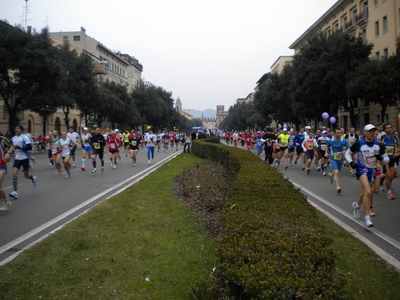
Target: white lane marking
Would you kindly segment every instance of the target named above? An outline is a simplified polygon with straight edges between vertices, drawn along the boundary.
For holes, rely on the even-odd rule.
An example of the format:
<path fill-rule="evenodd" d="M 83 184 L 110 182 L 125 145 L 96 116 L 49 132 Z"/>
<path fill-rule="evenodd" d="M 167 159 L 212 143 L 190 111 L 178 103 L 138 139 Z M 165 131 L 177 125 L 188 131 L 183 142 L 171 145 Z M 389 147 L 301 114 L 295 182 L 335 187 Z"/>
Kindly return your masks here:
<path fill-rule="evenodd" d="M 364 227 L 364 222 L 359 219 L 356 219 L 353 215 L 342 209 L 336 206 L 327 200 L 320 196 L 305 188 L 299 184 L 289 179 L 288 179 L 295 187 L 299 188 L 306 193 L 317 199 L 326 205 L 330 207 L 346 217 L 352 221 L 363 227 Z M 381 232 L 377 229 L 374 227 L 372 228 L 368 228 L 368 230 L 372 232 L 376 235 L 390 244 L 396 248 L 400 250 L 400 242 L 397 241 L 385 234 Z"/>
<path fill-rule="evenodd" d="M 179 150 L 172 155 L 167 157 L 160 161 L 150 166 L 150 172 L 149 168 L 144 170 L 106 190 L 94 196 L 86 201 L 62 214 L 25 234 L 1 247 L 0 248 L 0 254 L 30 238 L 38 233 L 43 230 L 51 226 L 72 214 L 82 208 L 95 201 L 99 198 L 116 189 L 124 185 L 124 187 L 117 191 L 117 192 L 106 198 L 107 199 L 119 193 L 132 185 L 145 177 L 154 171 L 158 168 L 164 163 L 174 158 L 180 154 L 183 150 Z M 0 262 L 0 266 L 5 264 L 10 261 L 17 256 L 24 250 L 29 248 L 35 244 L 39 241 L 43 239 L 43 236 L 37 240 L 33 242 L 16 253 L 8 258 Z M 46 237 L 57 231 L 62 228 L 66 224 L 64 224 L 47 234 Z M 126 184 L 133 179 L 137 179 L 125 187 Z M 141 175 L 147 172 L 147 174 Z"/>

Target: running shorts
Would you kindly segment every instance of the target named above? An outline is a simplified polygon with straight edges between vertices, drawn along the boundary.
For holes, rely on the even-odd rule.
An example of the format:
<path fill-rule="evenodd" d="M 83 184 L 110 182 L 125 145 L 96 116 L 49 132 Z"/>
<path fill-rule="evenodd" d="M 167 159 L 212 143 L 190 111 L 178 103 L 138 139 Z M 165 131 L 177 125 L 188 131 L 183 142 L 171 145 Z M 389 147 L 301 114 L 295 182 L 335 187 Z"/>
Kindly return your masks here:
<path fill-rule="evenodd" d="M 13 167 L 14 168 L 21 169 L 21 165 L 22 166 L 24 171 L 29 171 L 30 167 L 29 163 L 29 159 L 27 157 L 26 159 L 20 160 L 14 160 Z"/>

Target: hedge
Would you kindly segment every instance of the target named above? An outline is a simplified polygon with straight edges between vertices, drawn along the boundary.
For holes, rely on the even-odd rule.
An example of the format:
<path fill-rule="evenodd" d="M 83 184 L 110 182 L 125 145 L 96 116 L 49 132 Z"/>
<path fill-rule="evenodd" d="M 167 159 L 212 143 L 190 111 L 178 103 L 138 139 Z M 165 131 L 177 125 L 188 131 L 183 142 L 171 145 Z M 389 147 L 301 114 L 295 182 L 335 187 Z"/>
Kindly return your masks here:
<path fill-rule="evenodd" d="M 218 264 L 209 279 L 197 282 L 190 297 L 194 299 L 345 299 L 344 287 L 345 283 L 335 267 L 336 257 L 330 246 L 332 240 L 328 238 L 317 218 L 315 210 L 307 201 L 305 196 L 293 187 L 281 174 L 250 152 L 220 144 L 217 137 L 193 142 L 193 152 L 200 157 L 210 159 L 221 164 L 230 172 L 235 175 L 235 181 L 230 190 L 223 217 L 223 236 L 217 243 Z"/>

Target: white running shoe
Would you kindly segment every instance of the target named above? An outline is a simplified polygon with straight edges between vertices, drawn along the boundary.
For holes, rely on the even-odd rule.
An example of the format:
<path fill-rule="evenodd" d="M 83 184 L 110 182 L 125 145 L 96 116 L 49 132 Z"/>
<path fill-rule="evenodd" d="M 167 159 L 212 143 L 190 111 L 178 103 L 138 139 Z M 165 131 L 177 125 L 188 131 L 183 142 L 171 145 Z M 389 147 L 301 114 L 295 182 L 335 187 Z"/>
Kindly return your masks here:
<path fill-rule="evenodd" d="M 374 227 L 374 226 L 369 216 L 366 216 L 365 219 L 365 227 L 367 228 Z"/>
<path fill-rule="evenodd" d="M 329 180 L 332 185 L 333 181 L 332 173 L 328 173 Z"/>
<path fill-rule="evenodd" d="M 6 199 L 1 201 L 0 202 L 0 212 L 4 212 L 8 211 L 11 204 L 11 201 L 10 201 Z"/>
<path fill-rule="evenodd" d="M 326 172 L 323 172 L 323 176 L 326 176 Z"/>
<path fill-rule="evenodd" d="M 15 199 L 18 199 L 18 193 L 16 191 L 12 191 L 14 192 L 9 193 L 9 196 Z"/>
<path fill-rule="evenodd" d="M 113 165 L 113 169 L 116 169 L 116 167 L 117 166 Z"/>
<path fill-rule="evenodd" d="M 76 163 L 74 161 L 72 167 L 75 168 L 76 168 Z"/>
<path fill-rule="evenodd" d="M 95 167 L 92 171 L 92 173 L 95 173 L 97 170 Z"/>
<path fill-rule="evenodd" d="M 32 187 L 35 188 L 36 188 L 37 180 L 37 176 L 33 176 L 32 183 Z"/>
<path fill-rule="evenodd" d="M 71 172 L 67 172 L 67 176 L 66 174 L 65 178 L 70 178 L 71 174 Z"/>
<path fill-rule="evenodd" d="M 134 163 L 134 167 L 136 167 L 136 163 Z"/>
<path fill-rule="evenodd" d="M 353 214 L 358 220 L 360 217 L 360 211 L 361 209 L 356 202 L 353 202 Z"/>
<path fill-rule="evenodd" d="M 151 162 L 152 161 L 148 160 L 148 164 L 151 164 Z"/>

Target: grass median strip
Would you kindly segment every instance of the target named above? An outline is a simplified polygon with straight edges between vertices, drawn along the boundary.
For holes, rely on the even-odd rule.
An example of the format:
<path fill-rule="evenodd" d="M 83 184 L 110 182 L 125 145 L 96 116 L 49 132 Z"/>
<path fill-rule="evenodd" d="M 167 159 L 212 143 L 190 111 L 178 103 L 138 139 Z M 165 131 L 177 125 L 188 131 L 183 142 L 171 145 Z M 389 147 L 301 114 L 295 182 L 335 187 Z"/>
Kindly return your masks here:
<path fill-rule="evenodd" d="M 174 178 L 187 167 L 202 160 L 192 154 L 182 154 L 166 163 L 159 169 L 125 191 L 100 204 L 84 215 L 41 243 L 36 245 L 8 264 L 0 268 L 0 299 L 177 299 L 187 299 L 195 280 L 205 276 L 211 271 L 216 259 L 213 239 L 199 224 L 200 215 L 188 210 L 184 203 L 177 201 L 173 185 Z"/>

